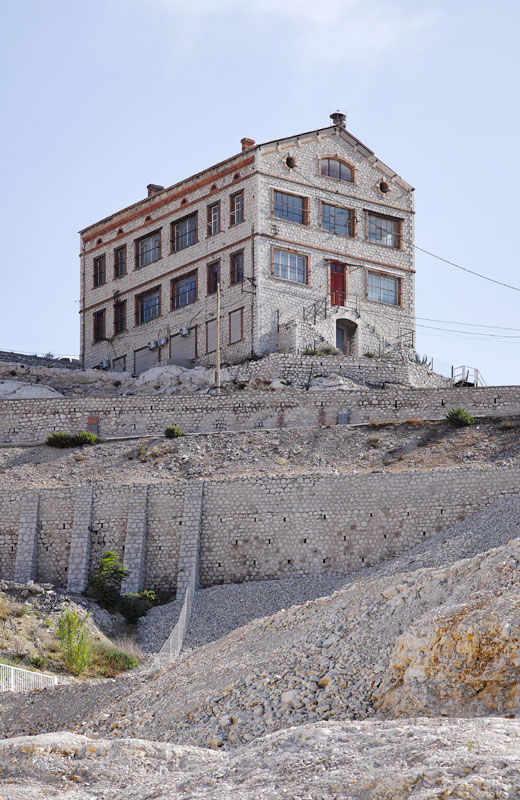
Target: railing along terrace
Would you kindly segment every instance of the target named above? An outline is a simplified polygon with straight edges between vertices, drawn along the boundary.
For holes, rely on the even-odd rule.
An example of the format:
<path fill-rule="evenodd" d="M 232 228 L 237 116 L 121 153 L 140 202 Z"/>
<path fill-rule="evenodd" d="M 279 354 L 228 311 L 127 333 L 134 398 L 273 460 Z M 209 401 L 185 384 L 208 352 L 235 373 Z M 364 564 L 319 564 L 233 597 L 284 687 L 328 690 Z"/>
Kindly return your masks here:
<path fill-rule="evenodd" d="M 50 675 L 31 671 L 5 664 L 0 664 L 0 692 L 10 691 L 15 692 L 24 692 L 31 691 L 35 689 L 42 689 L 57 685 L 58 681 L 57 676 Z"/>

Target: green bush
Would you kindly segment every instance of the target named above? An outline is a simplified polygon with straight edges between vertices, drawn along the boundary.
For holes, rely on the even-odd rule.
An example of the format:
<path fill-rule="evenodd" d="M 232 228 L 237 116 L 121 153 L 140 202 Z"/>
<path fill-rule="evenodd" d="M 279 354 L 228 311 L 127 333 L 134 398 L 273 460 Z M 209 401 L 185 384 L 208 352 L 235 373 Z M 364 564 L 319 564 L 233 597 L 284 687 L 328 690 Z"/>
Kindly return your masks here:
<path fill-rule="evenodd" d="M 63 431 L 54 431 L 53 433 L 47 436 L 46 445 L 57 448 L 69 448 L 87 445 L 92 445 L 96 444 L 100 441 L 100 437 L 93 433 L 84 431 L 77 434 L 70 434 Z"/>
<path fill-rule="evenodd" d="M 123 580 L 131 573 L 121 563 L 118 555 L 112 551 L 107 551 L 102 557 L 98 566 L 92 575 L 90 583 L 90 589 L 92 594 L 99 604 L 108 610 L 115 610 L 119 607 L 121 587 Z"/>
<path fill-rule="evenodd" d="M 66 667 L 72 674 L 79 675 L 87 669 L 91 662 L 91 655 L 87 636 L 86 623 L 89 614 L 84 618 L 74 611 L 66 610 L 59 616 L 57 632 Z"/>
<path fill-rule="evenodd" d="M 98 671 L 106 677 L 114 677 L 121 672 L 137 668 L 139 665 L 139 661 L 136 656 L 114 647 L 98 643 L 94 647 L 94 659 Z"/>
<path fill-rule="evenodd" d="M 170 425 L 166 427 L 166 428 L 164 433 L 165 437 L 171 439 L 180 437 L 184 435 L 181 429 L 176 425 Z"/>
<path fill-rule="evenodd" d="M 463 427 L 473 425 L 476 421 L 474 417 L 469 412 L 459 406 L 450 410 L 444 415 L 448 423 L 456 427 Z"/>
<path fill-rule="evenodd" d="M 157 603 L 157 598 L 153 590 L 144 590 L 135 594 L 129 592 L 120 597 L 119 606 L 119 610 L 129 624 L 135 625 L 140 617 L 144 616 L 148 610 Z"/>

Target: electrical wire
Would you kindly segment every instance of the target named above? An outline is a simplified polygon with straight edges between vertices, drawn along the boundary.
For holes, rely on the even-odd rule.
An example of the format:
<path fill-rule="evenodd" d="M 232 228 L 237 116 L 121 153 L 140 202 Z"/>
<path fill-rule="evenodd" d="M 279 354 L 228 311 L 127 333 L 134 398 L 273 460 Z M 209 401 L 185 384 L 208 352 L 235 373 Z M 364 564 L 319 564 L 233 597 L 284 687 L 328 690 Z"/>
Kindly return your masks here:
<path fill-rule="evenodd" d="M 422 252 L 442 262 L 480 278 L 515 291 L 520 292 L 520 288 L 510 284 L 500 281 L 451 261 L 440 256 L 415 244 L 412 240 L 408 239 L 401 234 L 400 238 L 410 244 L 413 248 Z M 338 191 L 333 191 L 325 189 L 314 182 L 294 168 L 293 171 L 300 175 L 305 181 L 321 191 L 336 197 L 342 194 Z M 374 227 L 385 230 L 377 225 Z"/>

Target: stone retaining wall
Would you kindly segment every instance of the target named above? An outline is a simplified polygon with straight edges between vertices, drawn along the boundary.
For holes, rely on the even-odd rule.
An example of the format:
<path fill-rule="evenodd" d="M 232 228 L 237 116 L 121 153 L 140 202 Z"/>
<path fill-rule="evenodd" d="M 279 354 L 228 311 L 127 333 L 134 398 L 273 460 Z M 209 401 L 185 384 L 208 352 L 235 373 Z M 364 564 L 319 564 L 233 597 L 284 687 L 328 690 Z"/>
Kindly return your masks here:
<path fill-rule="evenodd" d="M 511 466 L 335 475 L 301 475 L 283 478 L 265 477 L 199 482 L 170 482 L 109 488 L 92 485 L 90 540 L 71 548 L 71 540 L 77 541 L 80 513 L 89 517 L 85 504 L 91 494 L 71 489 L 0 492 L 1 578 L 12 579 L 16 575 L 64 585 L 92 571 L 107 548 L 120 553 L 131 572 L 132 590 L 151 588 L 171 593 L 186 586 L 178 566 L 194 565 L 199 534 L 198 556 L 201 585 L 309 574 L 349 572 L 390 558 L 502 497 L 520 493 L 520 466 Z M 79 534 L 86 537 L 85 526 Z"/>
<path fill-rule="evenodd" d="M 358 358 L 333 355 L 305 356 L 288 353 L 274 353 L 259 360 L 247 362 L 239 368 L 237 378 L 242 379 L 259 379 L 267 381 L 277 377 L 290 381 L 295 385 L 306 387 L 312 378 L 336 374 L 380 387 L 387 383 L 400 384 L 417 388 L 438 388 L 451 386 L 449 379 L 429 370 L 424 366 L 413 363 L 407 360 L 362 357 Z"/>
<path fill-rule="evenodd" d="M 384 389 L 300 391 L 243 391 L 218 397 L 207 395 L 106 398 L 13 399 L 0 401 L 0 443 L 43 442 L 47 434 L 59 429 L 72 433 L 88 429 L 89 417 L 97 417 L 100 435 L 105 438 L 138 435 L 162 435 L 167 425 L 178 424 L 185 433 L 314 425 L 336 425 L 339 412 L 348 409 L 351 422 L 404 420 L 409 418 L 428 419 L 441 419 L 448 409 L 461 406 L 475 414 L 483 416 L 520 414 L 520 386 L 507 387 L 415 389 L 398 386 Z"/>

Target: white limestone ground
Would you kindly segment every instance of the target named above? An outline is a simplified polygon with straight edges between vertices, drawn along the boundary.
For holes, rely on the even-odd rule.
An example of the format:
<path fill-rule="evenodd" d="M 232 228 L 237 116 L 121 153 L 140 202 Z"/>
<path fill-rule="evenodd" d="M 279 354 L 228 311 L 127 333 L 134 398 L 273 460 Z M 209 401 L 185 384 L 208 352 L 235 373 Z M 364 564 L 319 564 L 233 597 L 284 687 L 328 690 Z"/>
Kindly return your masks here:
<path fill-rule="evenodd" d="M 354 722 L 325 722 L 294 727 L 262 738 L 236 750 L 228 752 L 132 739 L 107 740 L 62 733 L 0 741 L 1 797 L 5 800 L 148 800 L 229 800 L 421 800 L 446 800 L 459 797 L 468 800 L 513 800 L 520 797 L 520 721 L 493 718 L 476 720 L 422 719 L 413 720 Z"/>
<path fill-rule="evenodd" d="M 174 365 L 153 367 L 135 378 L 128 372 L 114 372 L 91 369 L 81 370 L 72 370 L 40 366 L 31 366 L 8 362 L 0 362 L 0 398 L 51 398 L 63 397 L 153 395 L 186 394 L 206 394 L 215 384 L 215 369 L 202 366 L 190 368 Z M 309 381 L 309 389 L 315 391 L 323 389 L 337 390 L 359 389 L 363 382 L 333 373 L 329 375 L 317 376 Z M 255 388 L 277 391 L 290 391 L 292 387 L 288 382 L 275 376 L 268 380 L 257 379 L 250 382 Z M 233 391 L 237 389 L 236 380 L 244 370 L 240 367 L 229 366 L 221 369 L 221 382 L 225 391 Z"/>

